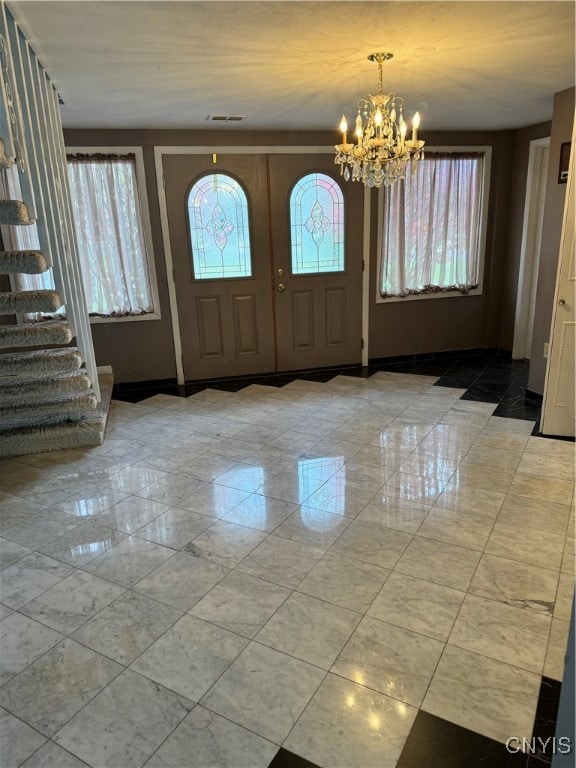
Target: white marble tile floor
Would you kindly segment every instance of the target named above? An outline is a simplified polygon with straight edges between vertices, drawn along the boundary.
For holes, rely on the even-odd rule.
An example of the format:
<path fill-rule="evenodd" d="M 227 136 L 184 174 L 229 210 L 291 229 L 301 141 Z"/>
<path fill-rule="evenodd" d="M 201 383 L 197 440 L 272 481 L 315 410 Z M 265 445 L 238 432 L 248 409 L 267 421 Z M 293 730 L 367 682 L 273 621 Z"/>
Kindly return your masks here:
<path fill-rule="evenodd" d="M 0 711 L 2 768 L 207 768 L 268 768 L 281 747 L 320 768 L 395 768 L 419 711 L 503 743 L 510 734 L 531 737 L 542 676 L 561 680 L 574 582 L 574 443 L 532 437 L 533 421 L 493 416 L 495 405 L 460 398 L 465 390 L 435 385 L 436 377 L 381 371 L 368 378 L 340 375 L 325 383 L 299 379 L 281 387 L 253 384 L 235 393 L 209 388 L 187 398 L 158 394 L 138 404 L 112 401 L 106 442 L 98 448 L 0 460 Z"/>

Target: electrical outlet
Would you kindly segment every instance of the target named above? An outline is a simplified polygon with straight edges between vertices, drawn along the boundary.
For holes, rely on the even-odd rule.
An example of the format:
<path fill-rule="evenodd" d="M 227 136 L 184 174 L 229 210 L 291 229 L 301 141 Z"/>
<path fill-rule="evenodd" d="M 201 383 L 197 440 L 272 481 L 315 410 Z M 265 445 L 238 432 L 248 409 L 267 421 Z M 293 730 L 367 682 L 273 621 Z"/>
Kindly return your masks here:
<path fill-rule="evenodd" d="M 543 354 L 544 358 L 548 358 L 549 352 L 549 342 L 545 342 L 547 343 L 544 343 L 544 349 Z"/>

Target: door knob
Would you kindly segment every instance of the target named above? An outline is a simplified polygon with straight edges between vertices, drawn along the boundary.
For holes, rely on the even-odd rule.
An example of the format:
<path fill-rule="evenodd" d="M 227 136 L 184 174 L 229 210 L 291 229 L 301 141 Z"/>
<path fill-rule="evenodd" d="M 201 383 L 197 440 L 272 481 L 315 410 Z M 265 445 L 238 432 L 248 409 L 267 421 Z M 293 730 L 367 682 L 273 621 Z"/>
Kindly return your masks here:
<path fill-rule="evenodd" d="M 558 303 L 559 303 L 560 306 L 564 306 L 566 303 L 566 301 L 564 299 L 560 299 Z"/>
<path fill-rule="evenodd" d="M 277 287 L 277 290 L 280 292 L 284 292 L 285 290 L 285 286 L 283 283 L 279 283 Z"/>

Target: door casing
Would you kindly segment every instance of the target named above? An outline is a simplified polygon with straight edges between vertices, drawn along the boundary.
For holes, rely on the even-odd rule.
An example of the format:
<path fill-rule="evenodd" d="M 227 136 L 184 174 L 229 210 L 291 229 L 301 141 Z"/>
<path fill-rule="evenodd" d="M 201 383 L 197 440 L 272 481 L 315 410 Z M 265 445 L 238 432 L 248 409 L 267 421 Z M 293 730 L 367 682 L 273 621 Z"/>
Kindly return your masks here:
<path fill-rule="evenodd" d="M 528 167 L 518 285 L 512 355 L 513 359 L 529 358 L 532 338 L 532 329 L 541 244 L 542 224 L 548 164 L 547 150 L 550 146 L 550 137 L 531 141 Z"/>
<path fill-rule="evenodd" d="M 564 209 L 563 222 L 549 341 L 549 352 L 546 371 L 540 429 L 543 435 L 555 436 L 574 437 L 576 425 L 576 351 L 576 225 L 574 217 L 576 202 L 576 123 L 573 130 L 568 178 Z"/>
<path fill-rule="evenodd" d="M 170 238 L 167 203 L 163 169 L 163 156 L 173 154 L 231 154 L 295 154 L 299 155 L 310 154 L 333 154 L 333 147 L 328 146 L 211 146 L 154 146 L 154 153 L 162 234 L 170 305 L 176 369 L 178 384 L 185 384 L 185 378 L 182 354 L 182 338 L 178 312 L 173 256 Z M 365 192 L 364 217 L 363 225 L 364 239 L 361 249 L 365 254 L 369 253 L 370 243 L 366 242 L 370 229 L 370 205 L 366 204 L 368 197 Z M 368 329 L 368 315 L 369 303 L 365 294 L 367 283 L 364 278 L 362 301 L 362 329 Z M 369 353 L 368 346 L 368 333 L 363 333 L 362 359 L 367 361 Z"/>

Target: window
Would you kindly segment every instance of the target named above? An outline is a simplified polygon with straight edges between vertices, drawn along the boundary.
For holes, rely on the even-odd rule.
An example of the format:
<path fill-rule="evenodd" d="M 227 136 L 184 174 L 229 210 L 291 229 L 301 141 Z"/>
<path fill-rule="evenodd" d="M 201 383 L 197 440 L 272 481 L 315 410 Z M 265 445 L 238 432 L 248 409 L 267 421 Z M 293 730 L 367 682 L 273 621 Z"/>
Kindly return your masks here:
<path fill-rule="evenodd" d="M 192 187 L 189 193 L 187 202 L 194 278 L 200 280 L 231 278 L 248 278 L 252 276 L 251 252 L 250 246 L 248 204 L 247 196 L 240 184 L 233 177 L 223 174 L 210 174 L 199 179 Z"/>
<path fill-rule="evenodd" d="M 154 311 L 145 238 L 136 175 L 136 155 L 132 153 L 119 155 L 78 153 L 67 155 L 69 181 L 81 264 L 88 306 L 90 314 L 115 317 L 150 313 Z"/>
<path fill-rule="evenodd" d="M 344 201 L 341 188 L 335 180 L 323 173 L 312 173 L 301 178 L 294 186 L 291 192 L 289 205 L 290 213 L 292 268 L 292 274 L 313 274 L 327 272 L 341 272 L 345 270 L 344 251 Z"/>
<path fill-rule="evenodd" d="M 408 167 L 405 180 L 385 189 L 382 199 L 382 216 L 380 262 L 380 295 L 384 299 L 456 292 L 465 294 L 479 287 L 481 276 L 481 258 L 483 251 L 483 198 L 486 193 L 485 152 L 433 152 L 413 167 Z"/>
<path fill-rule="evenodd" d="M 134 317 L 154 312 L 153 292 L 150 281 L 147 247 L 138 192 L 136 170 L 138 163 L 143 181 L 142 155 L 139 149 L 139 155 L 78 154 L 68 155 L 68 175 L 85 291 L 90 315 L 104 317 Z M 10 246 L 16 249 L 40 249 L 36 224 L 28 227 L 10 227 L 8 235 Z M 18 290 L 54 289 L 52 269 L 39 275 L 16 275 Z M 7 172 L 4 178 L 5 189 L 10 197 L 20 200 L 21 196 L 18 174 Z M 26 314 L 26 320 L 35 320 L 48 316 L 43 313 Z"/>

